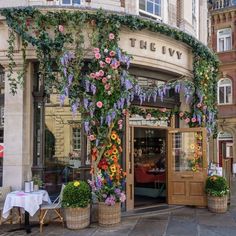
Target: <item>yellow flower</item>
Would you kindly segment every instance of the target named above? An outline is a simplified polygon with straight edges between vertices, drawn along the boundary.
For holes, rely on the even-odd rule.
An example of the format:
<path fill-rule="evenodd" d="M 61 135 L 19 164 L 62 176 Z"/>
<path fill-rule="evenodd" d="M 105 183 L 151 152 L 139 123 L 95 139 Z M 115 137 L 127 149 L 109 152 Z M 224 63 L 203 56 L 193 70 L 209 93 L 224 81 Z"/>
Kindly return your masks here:
<path fill-rule="evenodd" d="M 192 143 L 190 146 L 191 149 L 194 149 L 195 147 L 194 143 L 193 145 Z"/>
<path fill-rule="evenodd" d="M 121 139 L 119 138 L 117 138 L 117 142 L 119 146 L 121 143 Z"/>
<path fill-rule="evenodd" d="M 116 172 L 116 166 L 114 164 L 110 166 L 111 173 L 112 171 L 113 173 Z"/>
<path fill-rule="evenodd" d="M 115 155 L 119 154 L 118 153 L 118 151 L 116 147 L 115 150 L 114 148 L 112 154 Z"/>
<path fill-rule="evenodd" d="M 80 186 L 80 182 L 79 181 L 75 181 L 74 184 L 75 188 L 76 187 Z"/>
<path fill-rule="evenodd" d="M 111 134 L 111 139 L 114 140 L 117 138 L 117 135 L 114 133 Z"/>
<path fill-rule="evenodd" d="M 195 172 L 197 171 L 197 169 L 194 165 L 194 167 L 192 167 L 192 171 Z"/>

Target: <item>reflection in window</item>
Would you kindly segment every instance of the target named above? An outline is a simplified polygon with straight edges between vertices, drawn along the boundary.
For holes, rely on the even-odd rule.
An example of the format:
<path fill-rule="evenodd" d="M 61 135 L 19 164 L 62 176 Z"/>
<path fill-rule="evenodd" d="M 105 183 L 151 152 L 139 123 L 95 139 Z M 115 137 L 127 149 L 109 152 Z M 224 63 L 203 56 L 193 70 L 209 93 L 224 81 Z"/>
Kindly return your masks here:
<path fill-rule="evenodd" d="M 218 104 L 232 104 L 232 81 L 230 79 L 226 78 L 219 80 L 218 85 Z"/>
<path fill-rule="evenodd" d="M 173 166 L 173 170 L 177 172 L 186 171 L 191 171 L 195 172 L 200 171 L 202 170 L 203 162 L 203 140 L 202 142 L 203 137 L 201 132 L 189 132 L 185 133 L 179 133 L 173 134 L 172 153 L 174 164 Z"/>
<path fill-rule="evenodd" d="M 81 4 L 81 0 L 61 0 L 61 4 L 64 5 L 77 5 Z"/>
<path fill-rule="evenodd" d="M 160 17 L 161 15 L 161 1 L 163 0 L 139 0 L 139 8 L 141 13 L 147 13 L 151 15 L 158 16 Z"/>

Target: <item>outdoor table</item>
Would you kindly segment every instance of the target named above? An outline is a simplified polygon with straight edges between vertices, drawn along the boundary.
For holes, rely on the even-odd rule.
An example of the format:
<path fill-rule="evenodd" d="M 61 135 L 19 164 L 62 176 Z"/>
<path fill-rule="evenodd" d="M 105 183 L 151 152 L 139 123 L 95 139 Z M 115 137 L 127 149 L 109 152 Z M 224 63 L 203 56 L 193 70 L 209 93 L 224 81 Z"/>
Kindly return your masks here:
<path fill-rule="evenodd" d="M 4 209 L 3 207 L 2 217 L 6 219 L 9 215 L 10 211 L 13 207 L 19 207 L 24 209 L 25 211 L 25 223 L 24 228 L 16 229 L 14 231 L 25 229 L 27 233 L 31 233 L 31 227 L 29 223 L 29 215 L 32 216 L 36 213 L 42 203 L 45 202 L 51 203 L 51 201 L 47 192 L 48 191 L 42 190 L 38 190 L 40 191 L 29 192 L 31 193 L 26 193 L 22 191 L 15 191 L 8 194 L 4 203 Z"/>

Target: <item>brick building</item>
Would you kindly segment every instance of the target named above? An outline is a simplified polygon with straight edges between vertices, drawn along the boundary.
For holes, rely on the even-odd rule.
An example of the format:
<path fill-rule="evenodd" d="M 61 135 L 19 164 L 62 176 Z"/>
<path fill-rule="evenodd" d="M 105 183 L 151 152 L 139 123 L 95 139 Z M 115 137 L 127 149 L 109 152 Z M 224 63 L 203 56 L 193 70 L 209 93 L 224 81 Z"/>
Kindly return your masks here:
<path fill-rule="evenodd" d="M 210 9 L 209 13 L 210 17 L 210 24 L 209 45 L 218 55 L 220 62 L 220 66 L 219 68 L 220 74 L 218 82 L 218 132 L 218 138 L 215 144 L 217 153 L 215 161 L 221 166 L 224 165 L 224 161 L 226 160 L 230 162 L 231 168 L 236 156 L 236 148 L 233 148 L 236 138 L 236 63 L 236 29 L 235 25 L 236 19 L 236 1 L 228 0 L 209 1 L 210 5 L 209 4 Z"/>

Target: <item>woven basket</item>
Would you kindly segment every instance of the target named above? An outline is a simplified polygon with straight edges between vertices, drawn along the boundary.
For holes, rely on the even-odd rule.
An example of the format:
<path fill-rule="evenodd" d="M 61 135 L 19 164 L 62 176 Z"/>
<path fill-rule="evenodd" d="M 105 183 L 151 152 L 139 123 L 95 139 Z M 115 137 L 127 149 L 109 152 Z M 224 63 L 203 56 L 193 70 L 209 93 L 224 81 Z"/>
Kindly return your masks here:
<path fill-rule="evenodd" d="M 119 201 L 119 203 L 115 203 L 115 205 L 111 206 L 109 206 L 102 202 L 99 202 L 98 205 L 98 221 L 100 226 L 109 226 L 114 225 L 120 223 L 121 219 L 121 205 Z"/>
<path fill-rule="evenodd" d="M 90 205 L 89 205 L 85 208 L 65 208 L 65 215 L 67 228 L 72 229 L 81 229 L 85 228 L 89 225 L 90 221 Z"/>
<path fill-rule="evenodd" d="M 208 208 L 211 212 L 218 213 L 225 213 L 227 210 L 227 194 L 226 196 L 220 197 L 208 196 Z"/>

